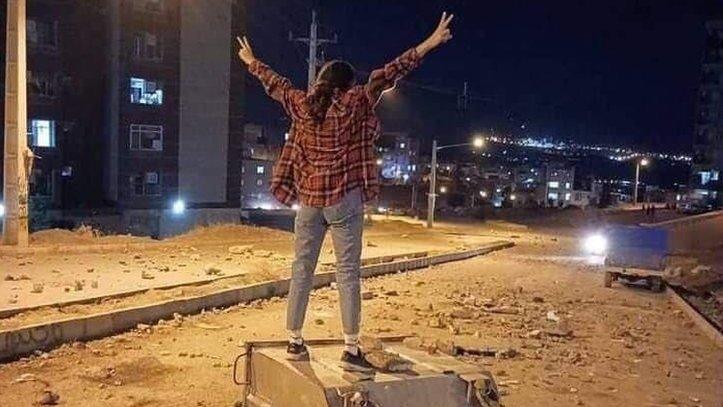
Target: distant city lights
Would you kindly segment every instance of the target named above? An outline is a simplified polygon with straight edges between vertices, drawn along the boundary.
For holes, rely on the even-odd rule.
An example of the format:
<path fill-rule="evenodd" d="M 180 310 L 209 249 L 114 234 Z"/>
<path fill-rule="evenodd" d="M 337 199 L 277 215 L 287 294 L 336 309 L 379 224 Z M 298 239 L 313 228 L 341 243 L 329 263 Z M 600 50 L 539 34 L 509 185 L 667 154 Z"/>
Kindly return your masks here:
<path fill-rule="evenodd" d="M 488 195 L 486 191 L 482 190 L 480 191 L 479 192 L 479 193 L 482 198 L 486 198 Z"/>
<path fill-rule="evenodd" d="M 685 154 L 677 154 L 646 152 L 638 152 L 629 148 L 613 147 L 556 141 L 544 138 L 538 139 L 530 137 L 519 139 L 514 139 L 509 137 L 497 136 L 486 137 L 486 141 L 499 144 L 530 148 L 550 150 L 554 150 L 562 152 L 585 152 L 597 154 L 607 158 L 610 160 L 622 162 L 644 157 L 649 157 L 658 160 L 665 160 L 688 163 L 692 162 L 692 157 Z M 644 160 L 650 160 L 647 158 L 641 158 Z"/>
<path fill-rule="evenodd" d="M 442 186 L 441 188 L 440 186 L 440 193 L 444 194 L 447 193 L 447 188 L 446 186 Z"/>

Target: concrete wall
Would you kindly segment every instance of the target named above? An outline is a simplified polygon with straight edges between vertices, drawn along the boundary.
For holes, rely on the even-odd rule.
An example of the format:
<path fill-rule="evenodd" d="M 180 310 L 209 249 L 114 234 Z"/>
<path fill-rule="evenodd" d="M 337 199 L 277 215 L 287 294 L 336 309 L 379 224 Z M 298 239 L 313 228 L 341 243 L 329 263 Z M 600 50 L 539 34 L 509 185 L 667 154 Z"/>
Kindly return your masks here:
<path fill-rule="evenodd" d="M 678 254 L 682 254 L 704 250 L 709 250 L 719 248 L 723 248 L 723 210 L 659 223 L 651 226 L 665 230 L 668 237 L 668 249 L 671 253 Z"/>
<path fill-rule="evenodd" d="M 231 26 L 232 21 L 231 0 L 215 0 L 211 1 L 184 3 L 181 9 L 180 91 L 179 168 L 179 196 L 192 203 L 227 203 L 227 160 L 229 144 L 229 106 Z"/>

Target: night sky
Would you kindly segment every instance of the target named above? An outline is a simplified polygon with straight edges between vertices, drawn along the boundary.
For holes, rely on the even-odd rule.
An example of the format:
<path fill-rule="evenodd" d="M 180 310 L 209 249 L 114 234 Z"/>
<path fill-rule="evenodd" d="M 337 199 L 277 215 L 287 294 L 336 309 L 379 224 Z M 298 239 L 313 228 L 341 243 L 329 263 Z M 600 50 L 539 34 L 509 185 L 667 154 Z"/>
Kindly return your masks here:
<path fill-rule="evenodd" d="M 662 151 L 690 151 L 695 102 L 705 35 L 704 21 L 721 15 L 723 0 L 670 0 L 498 1 L 293 1 L 247 0 L 248 31 L 257 56 L 302 88 L 306 86 L 306 50 L 303 44 L 288 42 L 288 31 L 307 37 L 311 7 L 318 9 L 323 37 L 339 34 L 339 44 L 324 46 L 325 57 L 347 59 L 363 74 L 379 66 L 421 41 L 433 28 L 443 10 L 455 13 L 454 40 L 427 58 L 421 68 L 385 100 L 380 111 L 386 131 L 406 131 L 428 142 L 433 136 L 449 142 L 465 139 L 470 132 L 483 131 L 515 135 L 546 136 L 558 139 L 629 146 Z M 263 96 L 260 86 L 250 81 L 247 104 L 249 120 L 281 128 L 281 110 Z M 469 82 L 472 98 L 465 116 L 457 110 L 457 92 L 461 92 L 464 80 Z"/>

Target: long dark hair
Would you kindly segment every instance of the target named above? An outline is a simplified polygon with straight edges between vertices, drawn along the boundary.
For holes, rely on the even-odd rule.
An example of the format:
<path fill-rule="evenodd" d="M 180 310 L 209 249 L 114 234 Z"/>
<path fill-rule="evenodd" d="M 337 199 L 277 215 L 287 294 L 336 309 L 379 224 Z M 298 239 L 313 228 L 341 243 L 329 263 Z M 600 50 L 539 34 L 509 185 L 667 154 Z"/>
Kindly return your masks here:
<path fill-rule="evenodd" d="M 312 117 L 317 123 L 321 123 L 325 119 L 327 112 L 331 105 L 334 94 L 338 92 L 345 92 L 353 86 L 354 82 L 354 69 L 350 64 L 344 61 L 336 60 L 327 63 L 323 66 L 317 78 L 317 80 L 308 100 L 309 110 Z"/>

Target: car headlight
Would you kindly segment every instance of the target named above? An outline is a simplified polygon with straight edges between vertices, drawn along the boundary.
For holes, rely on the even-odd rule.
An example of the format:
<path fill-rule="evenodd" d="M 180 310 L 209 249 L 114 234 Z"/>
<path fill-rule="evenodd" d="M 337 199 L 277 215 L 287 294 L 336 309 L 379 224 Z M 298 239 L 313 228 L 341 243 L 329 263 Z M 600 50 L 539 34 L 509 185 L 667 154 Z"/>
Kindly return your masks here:
<path fill-rule="evenodd" d="M 604 255 L 607 251 L 608 246 L 608 242 L 606 237 L 600 234 L 595 234 L 589 236 L 585 238 L 583 246 L 586 253 L 594 255 Z"/>

